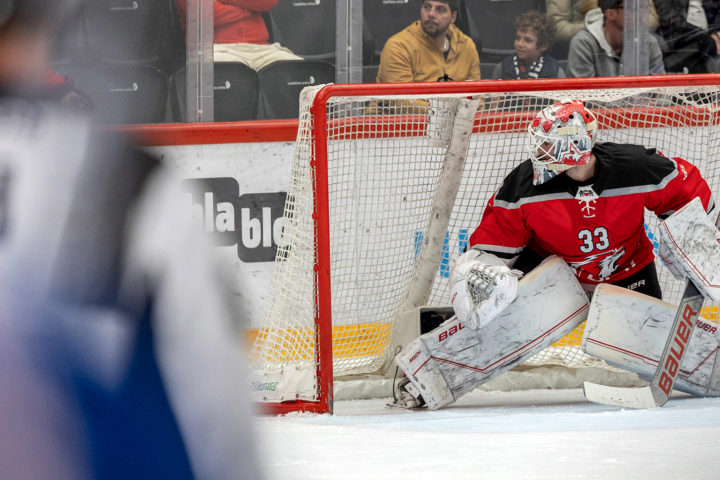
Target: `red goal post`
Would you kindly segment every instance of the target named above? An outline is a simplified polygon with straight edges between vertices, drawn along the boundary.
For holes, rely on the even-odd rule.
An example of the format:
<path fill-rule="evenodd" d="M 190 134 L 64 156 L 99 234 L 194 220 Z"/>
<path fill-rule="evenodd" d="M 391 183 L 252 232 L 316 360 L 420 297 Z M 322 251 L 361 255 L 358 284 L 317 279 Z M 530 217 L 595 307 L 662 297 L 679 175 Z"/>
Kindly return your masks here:
<path fill-rule="evenodd" d="M 565 98 L 581 98 L 594 110 L 599 122 L 599 139 L 642 144 L 659 149 L 668 156 L 682 156 L 698 166 L 717 193 L 720 171 L 716 159 L 720 151 L 720 75 L 667 75 L 663 76 L 513 81 L 447 82 L 426 84 L 331 85 L 306 89 L 301 96 L 300 122 L 284 220 L 284 239 L 278 250 L 271 288 L 262 324 L 251 352 L 253 369 L 252 394 L 274 414 L 293 411 L 332 412 L 334 377 L 388 372 L 397 347 L 416 333 L 412 312 L 423 304 L 448 305 L 446 277 L 468 234 L 478 223 L 486 202 L 506 173 L 525 158 L 525 131 L 531 118 L 541 106 Z M 576 337 L 530 360 L 535 364 L 556 363 L 574 366 L 596 362 L 579 351 Z M 661 280 L 667 301 L 676 302 L 680 286 L 662 270 Z M 717 306 L 706 307 L 706 317 L 717 316 Z M 647 218 L 648 234 L 652 237 L 655 219 Z"/>

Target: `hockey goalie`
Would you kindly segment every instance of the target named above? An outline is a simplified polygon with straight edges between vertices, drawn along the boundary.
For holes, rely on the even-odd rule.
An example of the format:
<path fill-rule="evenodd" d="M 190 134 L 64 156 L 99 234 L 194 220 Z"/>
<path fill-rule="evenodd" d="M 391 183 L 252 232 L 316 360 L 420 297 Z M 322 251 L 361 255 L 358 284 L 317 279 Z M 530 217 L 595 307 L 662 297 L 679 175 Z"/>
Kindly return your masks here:
<path fill-rule="evenodd" d="M 456 315 L 435 329 L 414 339 L 394 359 L 406 376 L 396 384 L 395 398 L 398 406 L 437 409 L 450 404 L 468 392 L 542 350 L 580 324 L 589 316 L 589 298 L 599 285 L 608 284 L 659 303 L 662 295 L 655 266 L 653 248 L 643 226 L 645 208 L 663 220 L 693 201 L 706 217 L 714 208 L 711 191 L 697 168 L 683 158 L 668 158 L 646 146 L 597 142 L 597 119 L 581 101 L 568 100 L 541 110 L 528 125 L 529 158 L 511 171 L 489 201 L 481 221 L 470 238 L 468 250 L 456 260 L 450 279 L 451 301 Z M 706 264 L 699 273 L 678 258 L 688 251 L 676 247 L 667 258 L 679 275 L 709 278 L 704 293 L 718 295 L 718 278 L 707 277 L 715 266 Z M 632 339 L 644 334 L 635 320 L 621 333 Z M 649 352 L 662 349 L 665 340 L 660 333 L 652 345 L 643 346 Z M 720 259 L 718 241 L 706 245 L 711 258 Z M 617 364 L 638 371 L 637 365 Z M 697 394 L 708 394 L 708 390 L 696 389 Z M 623 310 L 632 308 L 624 303 Z"/>

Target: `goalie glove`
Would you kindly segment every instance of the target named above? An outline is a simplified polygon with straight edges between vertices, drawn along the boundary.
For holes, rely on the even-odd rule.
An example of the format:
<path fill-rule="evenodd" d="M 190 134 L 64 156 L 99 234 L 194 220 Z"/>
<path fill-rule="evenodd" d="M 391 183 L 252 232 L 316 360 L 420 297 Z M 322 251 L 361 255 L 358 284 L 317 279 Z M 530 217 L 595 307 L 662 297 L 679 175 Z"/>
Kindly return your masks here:
<path fill-rule="evenodd" d="M 458 258 L 451 276 L 451 301 L 457 317 L 467 326 L 472 329 L 479 329 L 494 318 L 516 298 L 518 280 L 523 274 L 519 271 L 510 269 L 499 259 L 493 255 L 476 250 L 470 249 Z"/>

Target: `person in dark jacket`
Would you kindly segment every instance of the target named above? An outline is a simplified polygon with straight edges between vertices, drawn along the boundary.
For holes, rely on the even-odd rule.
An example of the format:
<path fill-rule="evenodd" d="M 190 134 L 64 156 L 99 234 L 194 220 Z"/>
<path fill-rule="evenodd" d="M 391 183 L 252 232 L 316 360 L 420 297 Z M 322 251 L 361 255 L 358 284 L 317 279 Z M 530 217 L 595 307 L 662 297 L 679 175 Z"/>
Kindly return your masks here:
<path fill-rule="evenodd" d="M 712 66 L 712 60 L 716 59 L 720 53 L 720 0 L 654 0 L 659 19 L 659 26 L 657 32 L 664 41 L 663 50 L 665 66 L 668 72 L 702 73 L 715 70 Z"/>

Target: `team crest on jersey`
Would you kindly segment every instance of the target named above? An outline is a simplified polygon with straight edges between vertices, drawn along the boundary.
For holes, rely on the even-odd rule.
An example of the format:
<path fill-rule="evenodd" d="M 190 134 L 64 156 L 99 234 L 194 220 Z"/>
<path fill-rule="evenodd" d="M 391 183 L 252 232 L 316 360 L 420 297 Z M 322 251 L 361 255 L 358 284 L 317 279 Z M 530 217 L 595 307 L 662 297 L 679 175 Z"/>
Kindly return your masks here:
<path fill-rule="evenodd" d="M 600 282 L 605 281 L 614 273 L 618 270 L 618 262 L 625 254 L 625 250 L 623 246 L 618 248 L 588 256 L 584 260 L 577 262 L 571 262 L 570 266 L 575 269 L 582 269 L 588 272 L 588 279 Z"/>
<path fill-rule="evenodd" d="M 596 202 L 599 197 L 594 191 L 591 186 L 580 186 L 576 194 L 575 199 L 579 201 L 582 214 L 586 218 L 591 218 L 595 217 Z"/>
<path fill-rule="evenodd" d="M 685 168 L 681 163 L 679 166 L 679 170 L 680 170 L 683 176 L 683 181 L 687 180 L 688 176 L 688 174 Z"/>

